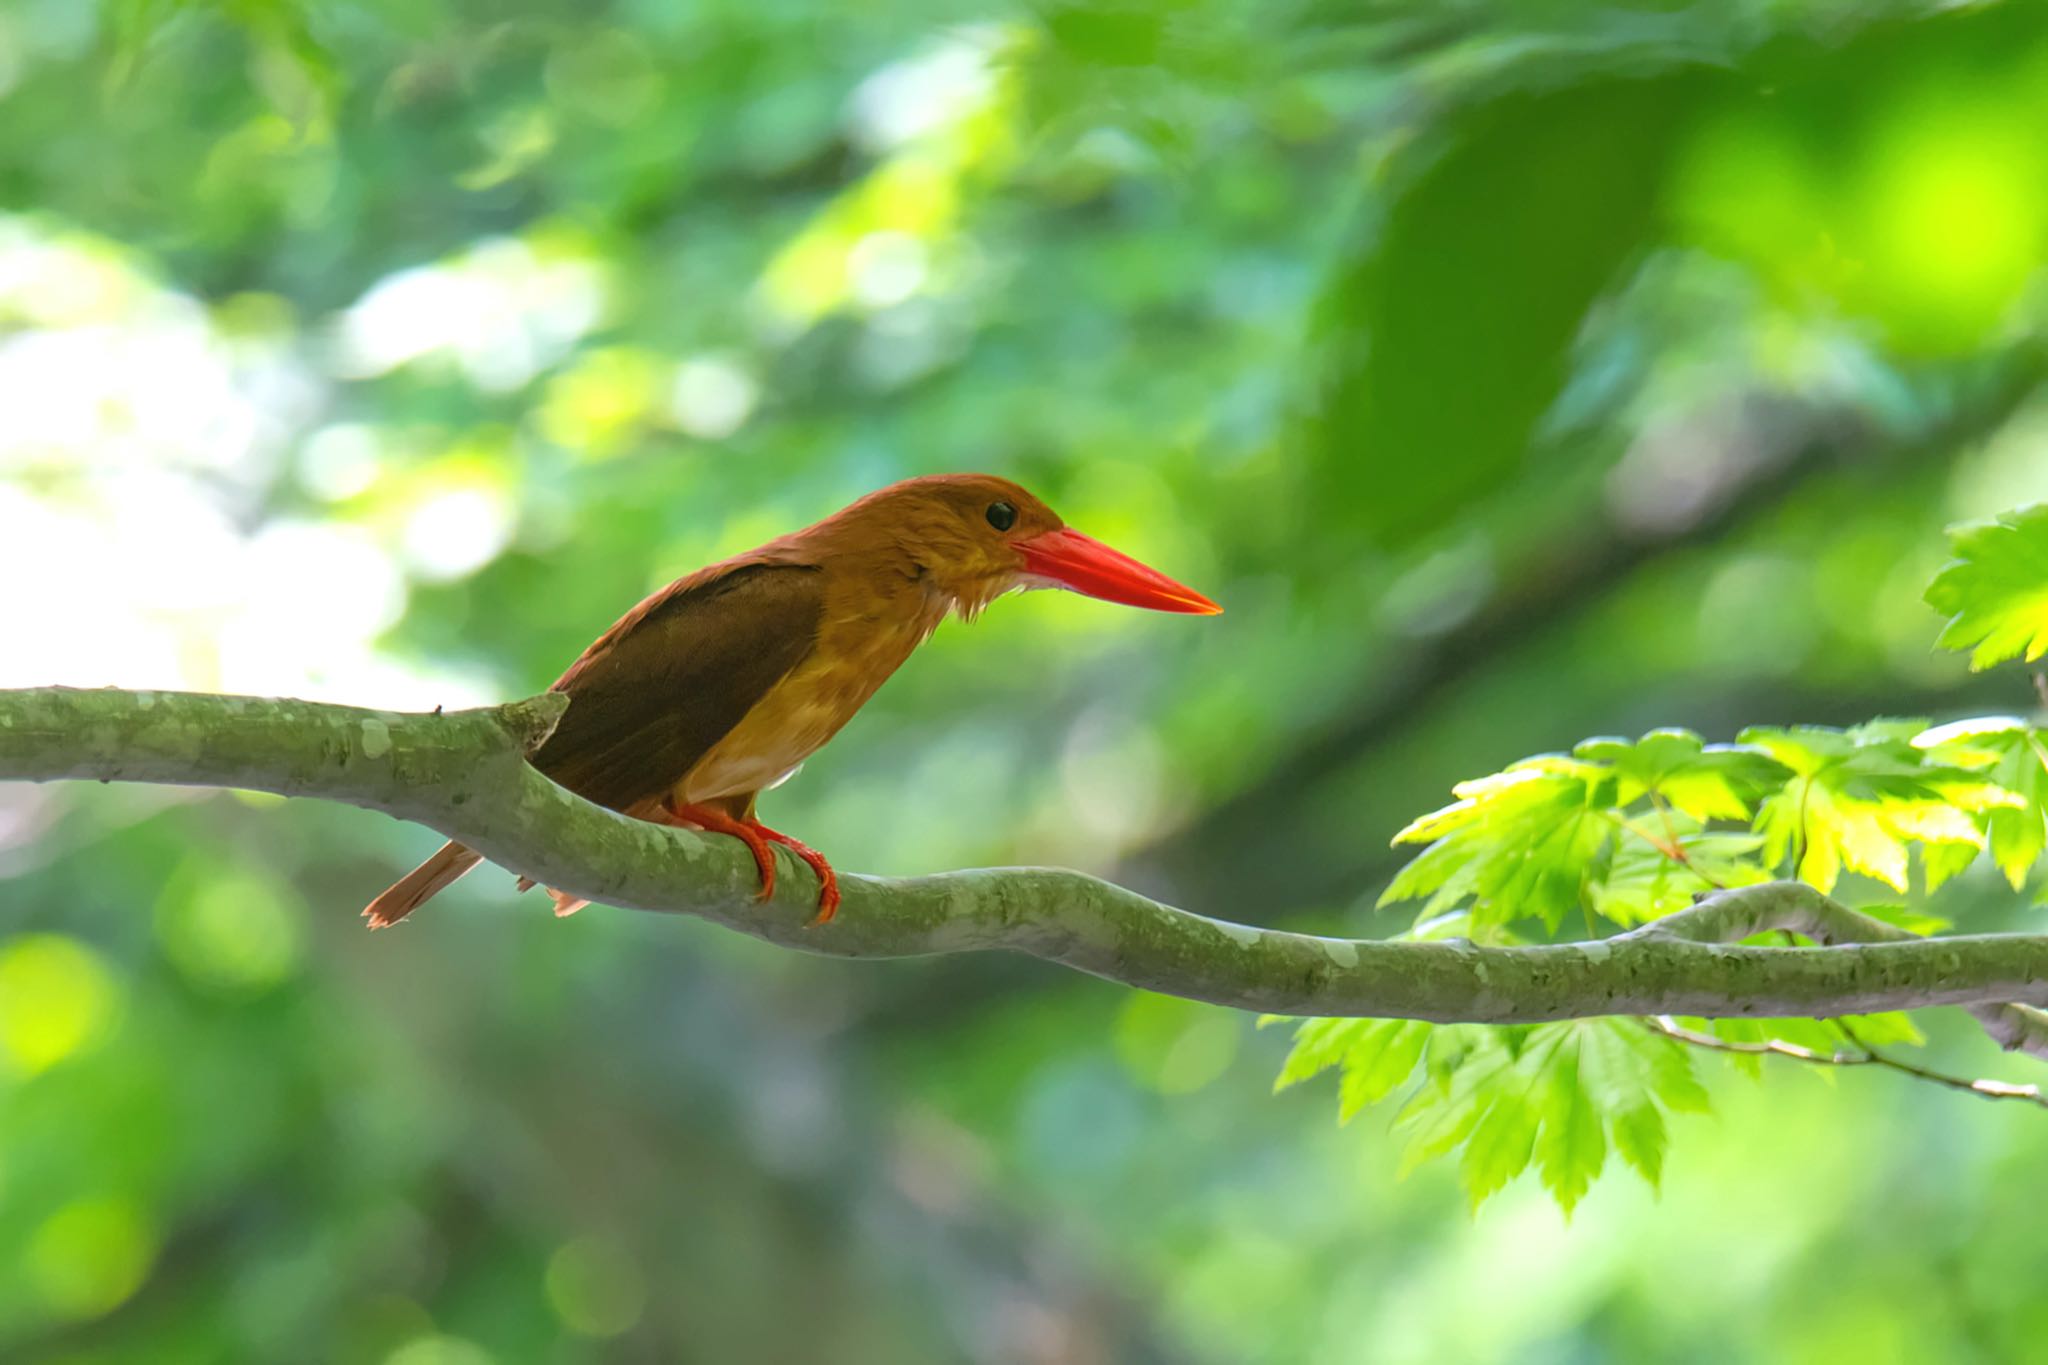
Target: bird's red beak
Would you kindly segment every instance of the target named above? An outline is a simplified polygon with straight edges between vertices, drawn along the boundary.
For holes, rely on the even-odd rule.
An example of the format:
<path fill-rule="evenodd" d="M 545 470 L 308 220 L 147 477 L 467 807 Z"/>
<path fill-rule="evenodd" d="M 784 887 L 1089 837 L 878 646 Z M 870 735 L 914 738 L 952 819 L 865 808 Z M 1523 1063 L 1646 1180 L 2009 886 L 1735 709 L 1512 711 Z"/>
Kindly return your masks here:
<path fill-rule="evenodd" d="M 1102 543 L 1064 526 L 1015 543 L 1028 574 L 1081 594 L 1108 601 L 1160 611 L 1208 615 L 1219 614 L 1224 609 L 1209 598 Z"/>

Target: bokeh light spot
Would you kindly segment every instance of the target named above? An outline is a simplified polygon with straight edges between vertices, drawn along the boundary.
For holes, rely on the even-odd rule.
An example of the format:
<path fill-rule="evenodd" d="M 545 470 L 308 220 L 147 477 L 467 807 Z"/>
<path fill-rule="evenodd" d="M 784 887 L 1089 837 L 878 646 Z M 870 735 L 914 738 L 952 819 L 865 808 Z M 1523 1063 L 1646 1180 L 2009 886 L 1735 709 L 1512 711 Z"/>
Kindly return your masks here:
<path fill-rule="evenodd" d="M 398 271 L 377 282 L 341 317 L 331 366 L 342 377 L 366 378 L 430 357 L 450 358 L 482 390 L 503 391 L 518 387 L 567 352 L 601 318 L 604 302 L 604 278 L 600 265 L 573 244 L 499 238 L 482 241 L 447 262 Z"/>
<path fill-rule="evenodd" d="M 600 1338 L 618 1337 L 638 1323 L 645 1305 L 645 1285 L 638 1267 L 618 1244 L 601 1237 L 582 1237 L 565 1244 L 550 1258 L 544 1276 L 548 1300 L 565 1325 L 581 1335 Z"/>
<path fill-rule="evenodd" d="M 386 1358 L 386 1365 L 494 1365 L 494 1357 L 480 1345 L 463 1338 L 442 1334 L 417 1337 L 399 1347 Z"/>
<path fill-rule="evenodd" d="M 1947 88 L 1897 108 L 1874 141 L 1863 209 L 1872 302 L 1901 340 L 1922 349 L 1946 350 L 1971 346 L 2004 320 L 2041 263 L 2044 212 L 2037 130 L 2015 120 L 2009 108 L 1977 107 L 1959 91 Z"/>
<path fill-rule="evenodd" d="M 887 308 L 908 299 L 924 285 L 928 272 L 927 250 L 918 238 L 902 232 L 883 231 L 866 235 L 855 242 L 848 256 L 847 265 L 853 297 L 868 308 Z"/>
<path fill-rule="evenodd" d="M 344 502 L 366 492 L 377 482 L 380 466 L 380 449 L 375 431 L 361 424 L 345 423 L 322 428 L 306 439 L 301 451 L 298 471 L 301 484 L 315 497 L 327 502 Z"/>
<path fill-rule="evenodd" d="M 0 1050 L 16 1070 L 29 1075 L 40 1073 L 99 1042 L 111 1028 L 120 1000 L 120 986 L 96 953 L 71 938 L 51 934 L 22 935 L 0 947 Z"/>
<path fill-rule="evenodd" d="M 1187 1094 L 1202 1088 L 1221 1076 L 1237 1053 L 1240 1038 L 1237 1018 L 1227 1011 L 1174 997 L 1138 992 L 1125 1001 L 1116 1024 L 1115 1041 L 1118 1057 L 1135 1080 L 1163 1094 Z"/>
<path fill-rule="evenodd" d="M 733 362 L 713 357 L 702 357 L 683 362 L 677 369 L 670 392 L 670 413 L 677 427 L 688 435 L 708 440 L 722 439 L 740 428 L 751 415 L 758 400 L 758 388 L 752 376 Z"/>
<path fill-rule="evenodd" d="M 24 1258 L 29 1279 L 48 1307 L 61 1318 L 88 1318 L 103 1315 L 127 1300 L 145 1281 L 156 1252 L 156 1233 L 144 1215 L 129 1203 L 112 1197 L 72 1202 L 47 1219 L 32 1236 Z"/>
<path fill-rule="evenodd" d="M 288 883 L 248 873 L 206 877 L 186 894 L 169 894 L 159 903 L 155 927 L 166 954 L 181 973 L 200 987 L 229 994 L 260 994 L 294 975 L 303 954 L 304 906 Z"/>
<path fill-rule="evenodd" d="M 419 500 L 407 514 L 400 540 L 405 563 L 417 578 L 433 582 L 452 581 L 467 576 L 499 556 L 511 538 L 515 513 L 508 492 L 493 482 L 477 480 L 433 490 Z"/>
<path fill-rule="evenodd" d="M 628 446 L 660 402 L 660 364 L 651 354 L 631 348 L 609 347 L 590 352 L 549 383 L 537 421 L 544 437 L 569 450 L 596 455 L 615 454 Z"/>

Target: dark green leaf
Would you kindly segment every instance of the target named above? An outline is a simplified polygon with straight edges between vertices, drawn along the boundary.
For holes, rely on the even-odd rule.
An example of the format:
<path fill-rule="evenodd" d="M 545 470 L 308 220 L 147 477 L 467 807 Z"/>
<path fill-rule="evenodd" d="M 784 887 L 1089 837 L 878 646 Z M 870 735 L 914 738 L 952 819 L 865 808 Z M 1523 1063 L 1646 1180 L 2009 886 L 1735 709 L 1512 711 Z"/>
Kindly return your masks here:
<path fill-rule="evenodd" d="M 1411 541 L 1434 530 L 1464 502 L 1500 484 L 1522 466 L 1534 429 L 1563 386 L 1571 346 L 1595 300 L 1621 279 L 1643 249 L 1673 136 L 1700 96 L 1703 78 L 1689 71 L 1656 79 L 1617 81 L 1500 100 L 1466 117 L 1443 138 L 1414 148 L 1404 165 L 1415 166 L 1359 263 L 1335 283 L 1325 301 L 1323 331 L 1329 342 L 1328 377 L 1307 433 L 1328 491 L 1358 509 L 1368 531 L 1387 543 Z"/>

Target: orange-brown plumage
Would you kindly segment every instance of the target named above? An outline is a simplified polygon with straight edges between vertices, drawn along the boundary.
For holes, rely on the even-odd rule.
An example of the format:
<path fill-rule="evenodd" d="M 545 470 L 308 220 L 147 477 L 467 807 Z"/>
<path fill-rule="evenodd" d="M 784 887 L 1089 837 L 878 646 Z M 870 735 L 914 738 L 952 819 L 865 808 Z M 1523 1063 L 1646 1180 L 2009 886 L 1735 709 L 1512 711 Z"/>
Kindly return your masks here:
<path fill-rule="evenodd" d="M 971 619 L 996 597 L 1018 588 L 1057 586 L 1153 609 L 1201 613 L 1220 611 L 1210 600 L 1068 529 L 1051 510 L 1021 487 L 990 475 L 947 475 L 907 480 L 867 496 L 822 521 L 679 579 L 640 602 L 586 650 L 552 686 L 572 698 L 561 722 L 531 760 L 544 774 L 587 799 L 633 816 L 739 836 L 753 850 L 768 895 L 774 882 L 773 842 L 789 846 L 821 876 L 820 919 L 830 919 L 839 895 L 825 859 L 753 818 L 757 795 L 787 777 L 842 727 L 950 612 Z M 474 866 L 480 855 L 452 842 L 370 904 L 365 913 L 376 928 L 393 923 Z M 557 896 L 560 914 L 581 903 Z"/>

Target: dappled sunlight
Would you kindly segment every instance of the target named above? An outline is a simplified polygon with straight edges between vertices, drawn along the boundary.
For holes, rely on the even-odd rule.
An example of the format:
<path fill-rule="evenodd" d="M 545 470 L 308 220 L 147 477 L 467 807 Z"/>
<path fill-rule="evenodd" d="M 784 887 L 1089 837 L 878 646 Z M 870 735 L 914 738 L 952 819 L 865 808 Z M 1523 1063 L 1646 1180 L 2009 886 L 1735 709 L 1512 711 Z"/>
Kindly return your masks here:
<path fill-rule="evenodd" d="M 493 239 L 478 244 L 449 261 L 406 269 L 379 281 L 340 317 L 331 361 L 335 374 L 352 379 L 374 376 L 408 364 L 433 359 L 453 363 L 469 381 L 489 391 L 519 388 L 566 354 L 603 316 L 606 286 L 601 263 L 572 244 L 543 234 L 534 239 Z"/>
<path fill-rule="evenodd" d="M 749 419 L 760 399 L 759 383 L 739 361 L 711 354 L 684 360 L 677 366 L 669 391 L 669 415 L 677 427 L 686 434 L 706 440 L 721 440 L 733 434 Z"/>
<path fill-rule="evenodd" d="M 880 313 L 927 291 L 942 292 L 958 287 L 972 268 L 972 253 L 958 232 L 961 203 L 969 178 L 998 176 L 1014 153 L 1008 126 L 1013 96 L 997 63 L 1008 34 L 994 27 L 960 31 L 918 58 L 892 65 L 869 77 L 853 95 L 848 118 L 857 145 L 881 158 L 877 167 L 782 247 L 763 275 L 759 294 L 775 333 L 799 332 L 828 314 L 845 307 Z"/>
<path fill-rule="evenodd" d="M 220 333 L 198 301 L 159 286 L 142 273 L 137 262 L 103 241 L 44 230 L 26 218 L 0 218 L 0 347 L 0 392 L 9 395 L 6 424 L 0 426 L 0 470 L 12 479 L 102 487 L 118 477 L 163 466 L 203 473 L 249 493 L 272 468 L 291 426 L 315 399 L 318 389 L 275 338 L 240 341 Z"/>
<path fill-rule="evenodd" d="M 249 515 L 324 394 L 324 384 L 297 359 L 290 335 L 243 337 L 225 330 L 196 301 L 155 284 L 113 247 L 12 219 L 0 224 L 0 314 L 17 325 L 0 338 L 0 391 L 11 395 L 0 445 L 0 581 L 38 587 L 0 595 L 0 632 L 42 642 L 38 650 L 0 652 L 0 686 L 119 684 L 304 695 L 429 707 L 482 699 L 475 685 L 430 681 L 379 652 L 376 641 L 404 612 L 407 568 L 424 581 L 462 576 L 497 555 L 510 536 L 510 508 L 491 475 L 464 486 L 414 479 L 410 511 L 384 526 L 254 519 Z M 376 440 L 365 427 L 324 428 L 304 445 L 303 476 L 316 496 L 344 502 L 369 492 L 379 476 Z"/>

